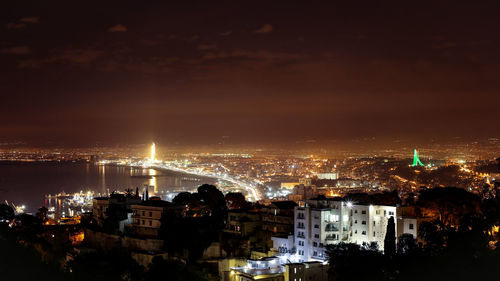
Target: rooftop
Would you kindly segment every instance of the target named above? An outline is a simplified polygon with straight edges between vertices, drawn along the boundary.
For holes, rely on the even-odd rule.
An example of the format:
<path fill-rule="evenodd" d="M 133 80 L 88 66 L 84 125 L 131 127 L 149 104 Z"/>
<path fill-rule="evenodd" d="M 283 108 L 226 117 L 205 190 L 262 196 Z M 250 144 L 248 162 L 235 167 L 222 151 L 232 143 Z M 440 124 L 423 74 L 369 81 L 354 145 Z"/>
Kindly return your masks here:
<path fill-rule="evenodd" d="M 297 205 L 298 204 L 293 201 L 275 201 L 271 203 L 273 205 L 279 209 L 292 209 L 296 207 Z"/>

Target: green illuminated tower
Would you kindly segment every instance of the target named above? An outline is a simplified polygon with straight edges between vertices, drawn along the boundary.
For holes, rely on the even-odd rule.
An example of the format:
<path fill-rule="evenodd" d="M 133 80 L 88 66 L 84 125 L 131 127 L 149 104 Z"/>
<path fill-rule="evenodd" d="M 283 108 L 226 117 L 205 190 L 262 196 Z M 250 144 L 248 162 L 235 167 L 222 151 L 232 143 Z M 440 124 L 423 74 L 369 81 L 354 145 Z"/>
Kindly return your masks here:
<path fill-rule="evenodd" d="M 419 157 L 418 150 L 416 149 L 414 149 L 414 154 L 412 167 L 419 166 L 424 166 L 420 160 Z"/>

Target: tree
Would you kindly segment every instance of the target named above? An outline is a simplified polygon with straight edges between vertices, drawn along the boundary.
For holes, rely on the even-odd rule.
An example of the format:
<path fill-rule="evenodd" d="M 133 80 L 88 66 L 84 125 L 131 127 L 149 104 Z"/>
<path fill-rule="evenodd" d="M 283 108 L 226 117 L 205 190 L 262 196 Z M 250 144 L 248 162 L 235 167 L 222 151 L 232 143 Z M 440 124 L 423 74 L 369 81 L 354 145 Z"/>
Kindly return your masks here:
<path fill-rule="evenodd" d="M 6 204 L 0 204 L 0 222 L 13 220 L 14 215 L 14 211 L 12 207 Z"/>
<path fill-rule="evenodd" d="M 326 246 L 326 251 L 329 261 L 330 266 L 328 275 L 330 280 L 341 281 L 349 281 L 382 280 L 389 280 L 387 268 L 388 263 L 386 263 L 383 255 L 378 251 L 371 250 L 370 247 L 364 247 L 357 244 L 347 243 L 341 243 L 329 245 Z M 359 270 L 359 265 L 363 264 L 363 270 Z"/>
<path fill-rule="evenodd" d="M 191 198 L 192 197 L 190 192 L 181 192 L 174 197 L 172 201 L 174 204 L 181 205 L 186 205 L 190 204 Z"/>
<path fill-rule="evenodd" d="M 398 239 L 397 248 L 397 254 L 400 255 L 408 255 L 415 254 L 418 250 L 419 248 L 416 239 L 412 236 L 414 235 L 406 233 L 401 235 Z"/>
<path fill-rule="evenodd" d="M 42 221 L 38 218 L 32 215 L 23 213 L 25 214 L 23 214 L 19 215 L 19 220 L 21 224 L 20 231 L 21 229 L 21 235 L 26 235 L 25 237 L 27 238 L 34 239 L 37 233 L 38 235 L 42 230 Z"/>
<path fill-rule="evenodd" d="M 215 226 L 221 228 L 224 224 L 226 219 L 227 213 L 227 208 L 225 199 L 223 193 L 216 188 L 216 187 L 212 185 L 204 184 L 198 188 L 198 193 L 202 200 L 210 207 L 212 220 Z"/>
<path fill-rule="evenodd" d="M 439 226 L 438 228 L 439 221 L 432 222 L 424 222 L 419 225 L 418 230 L 418 236 L 421 237 L 424 242 L 424 250 L 429 254 L 434 255 L 441 251 L 444 245 L 444 241 L 443 232 L 439 231 Z"/>
<path fill-rule="evenodd" d="M 201 273 L 194 269 L 178 261 L 165 261 L 161 256 L 157 256 L 153 258 L 153 259 L 148 271 L 145 276 L 145 281 L 154 281 L 158 280 L 171 281 L 209 281 Z"/>
<path fill-rule="evenodd" d="M 180 218 L 169 216 L 164 216 L 161 220 L 161 225 L 159 234 L 161 239 L 164 240 L 164 248 L 169 254 L 182 256 L 188 259 L 189 262 L 194 262 L 201 258 L 205 249 L 209 247 L 211 243 L 217 239 L 217 235 L 213 228 L 209 217 L 194 217 L 196 218 L 186 217 Z"/>
<path fill-rule="evenodd" d="M 127 219 L 128 213 L 127 215 L 127 210 L 125 205 L 114 204 L 110 204 L 107 210 L 106 211 L 106 217 L 104 220 L 103 225 L 103 229 L 105 232 L 112 233 L 116 233 L 119 231 L 119 227 L 120 221 Z"/>
<path fill-rule="evenodd" d="M 39 208 L 37 214 L 36 212 L 36 217 L 42 221 L 42 223 L 44 223 L 48 220 L 47 213 L 48 213 L 48 209 L 44 206 L 43 206 Z"/>
<path fill-rule="evenodd" d="M 385 255 L 390 257 L 394 256 L 394 255 L 396 251 L 396 235 L 394 218 L 395 217 L 391 216 L 388 221 L 386 235 L 384 241 L 384 253 Z"/>
<path fill-rule="evenodd" d="M 226 203 L 228 208 L 232 210 L 235 209 L 248 209 L 251 205 L 246 201 L 245 196 L 241 193 L 227 193 L 225 197 Z"/>
<path fill-rule="evenodd" d="M 111 252 L 107 253 L 90 253 L 77 256 L 74 260 L 68 263 L 67 269 L 72 272 L 71 276 L 75 281 L 86 280 L 108 281 L 137 280 L 141 280 L 141 276 L 143 275 L 143 270 L 130 255 L 124 252 Z"/>
<path fill-rule="evenodd" d="M 473 214 L 479 212 L 480 201 L 479 197 L 463 189 L 454 187 L 446 187 L 444 188 L 435 188 L 427 190 L 423 190 L 420 195 L 418 200 L 417 205 L 424 215 L 434 217 L 439 220 L 441 225 L 455 226 L 459 225 L 459 219 L 469 214 Z"/>

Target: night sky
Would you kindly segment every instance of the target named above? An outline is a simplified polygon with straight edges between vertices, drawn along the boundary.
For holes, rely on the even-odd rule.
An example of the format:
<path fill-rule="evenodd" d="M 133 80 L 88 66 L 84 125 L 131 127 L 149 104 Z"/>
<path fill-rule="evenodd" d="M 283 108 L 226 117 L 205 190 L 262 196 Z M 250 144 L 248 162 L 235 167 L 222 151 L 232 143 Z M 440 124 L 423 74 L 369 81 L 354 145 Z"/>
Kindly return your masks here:
<path fill-rule="evenodd" d="M 348 140 L 367 137 L 386 139 L 418 138 L 423 140 L 452 138 L 457 136 L 481 138 L 500 137 L 500 8 L 496 1 L 342 1 L 328 5 L 313 1 L 230 1 L 223 4 L 207 1 L 6 1 L 0 1 L 0 141 L 25 141 L 31 145 L 51 142 L 85 145 L 97 142 L 114 143 L 139 143 L 154 140 L 166 143 L 193 144 L 215 144 L 224 136 L 239 144 L 290 142 L 308 138 L 320 140 Z"/>

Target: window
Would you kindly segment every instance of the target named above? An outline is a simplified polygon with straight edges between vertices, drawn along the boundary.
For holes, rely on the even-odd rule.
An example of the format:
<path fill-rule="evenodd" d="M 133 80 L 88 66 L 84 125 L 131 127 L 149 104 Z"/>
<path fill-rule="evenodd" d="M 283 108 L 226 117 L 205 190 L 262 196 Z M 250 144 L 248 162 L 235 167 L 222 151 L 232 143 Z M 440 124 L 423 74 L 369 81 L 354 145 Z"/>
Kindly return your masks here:
<path fill-rule="evenodd" d="M 319 243 L 319 247 L 322 247 L 320 248 L 324 247 L 324 244 L 323 243 Z"/>
<path fill-rule="evenodd" d="M 152 217 L 152 212 L 149 212 L 149 217 Z"/>
<path fill-rule="evenodd" d="M 297 273 L 297 268 L 294 268 L 294 273 Z"/>
<path fill-rule="evenodd" d="M 366 231 L 362 231 L 362 235 L 366 235 Z"/>
<path fill-rule="evenodd" d="M 319 228 L 319 226 L 320 225 L 316 224 L 315 223 L 314 228 Z"/>
<path fill-rule="evenodd" d="M 299 246 L 304 246 L 304 241 L 299 240 L 298 242 Z"/>
<path fill-rule="evenodd" d="M 414 229 L 414 225 L 413 224 L 409 224 L 409 229 L 413 229 L 412 230 Z"/>
<path fill-rule="evenodd" d="M 379 215 L 380 214 L 380 210 L 376 210 L 376 214 Z"/>
<path fill-rule="evenodd" d="M 354 233 L 357 234 L 357 230 L 356 229 Z"/>
<path fill-rule="evenodd" d="M 366 214 L 366 210 L 364 210 L 363 209 L 362 214 Z"/>
<path fill-rule="evenodd" d="M 376 224 L 375 220 L 374 222 L 373 220 L 373 226 L 377 225 Z"/>
<path fill-rule="evenodd" d="M 357 224 L 357 220 L 356 219 L 354 223 Z"/>
<path fill-rule="evenodd" d="M 394 212 L 393 211 L 389 211 L 389 215 L 392 216 L 394 215 Z"/>
<path fill-rule="evenodd" d="M 313 246 L 316 247 L 317 247 L 318 243 L 317 245 L 317 242 L 313 242 Z"/>
<path fill-rule="evenodd" d="M 142 220 L 142 225 L 145 225 L 145 220 Z"/>
<path fill-rule="evenodd" d="M 313 254 L 313 256 L 317 256 L 317 251 L 314 251 Z"/>
<path fill-rule="evenodd" d="M 355 211 L 356 215 L 358 212 L 356 209 Z"/>
<path fill-rule="evenodd" d="M 362 221 L 362 224 L 365 225 L 366 225 L 366 221 Z"/>
<path fill-rule="evenodd" d="M 142 211 L 142 216 L 145 216 L 145 211 Z"/>
<path fill-rule="evenodd" d="M 386 216 L 386 210 L 384 210 L 384 216 Z"/>
<path fill-rule="evenodd" d="M 153 221 L 149 220 L 149 226 L 152 226 L 152 222 Z"/>
<path fill-rule="evenodd" d="M 314 234 L 314 238 L 319 238 L 319 234 Z"/>

